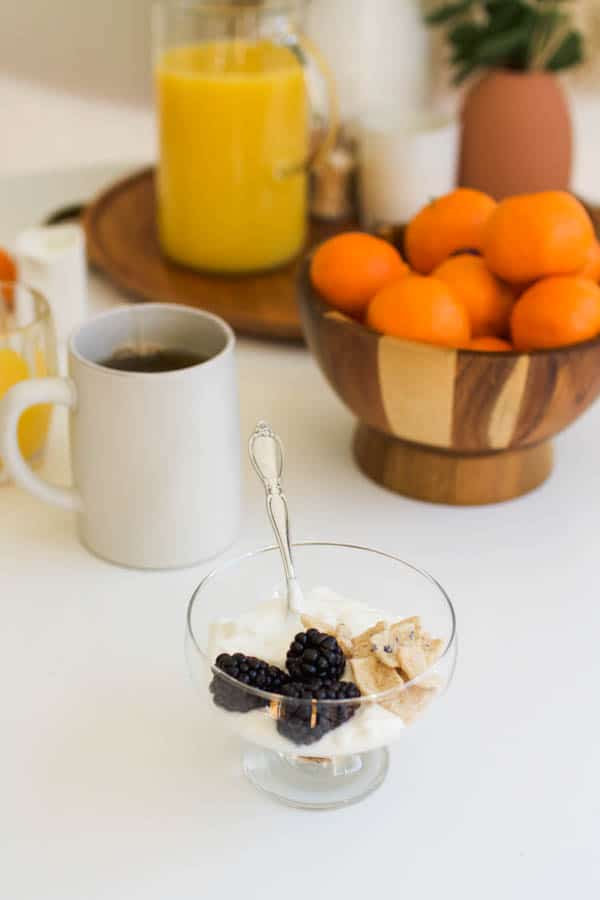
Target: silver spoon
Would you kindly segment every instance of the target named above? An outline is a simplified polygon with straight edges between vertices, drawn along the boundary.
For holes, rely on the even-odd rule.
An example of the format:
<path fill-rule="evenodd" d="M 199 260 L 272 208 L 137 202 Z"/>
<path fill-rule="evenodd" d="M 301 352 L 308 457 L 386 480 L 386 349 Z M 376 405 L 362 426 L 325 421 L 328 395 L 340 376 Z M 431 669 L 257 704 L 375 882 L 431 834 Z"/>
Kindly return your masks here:
<path fill-rule="evenodd" d="M 288 507 L 286 498 L 282 490 L 281 479 L 283 468 L 283 447 L 279 438 L 267 423 L 260 421 L 249 439 L 249 454 L 251 462 L 265 489 L 267 511 L 281 554 L 286 580 L 286 605 L 287 615 L 298 618 L 303 606 L 303 595 L 296 577 L 291 548 Z"/>

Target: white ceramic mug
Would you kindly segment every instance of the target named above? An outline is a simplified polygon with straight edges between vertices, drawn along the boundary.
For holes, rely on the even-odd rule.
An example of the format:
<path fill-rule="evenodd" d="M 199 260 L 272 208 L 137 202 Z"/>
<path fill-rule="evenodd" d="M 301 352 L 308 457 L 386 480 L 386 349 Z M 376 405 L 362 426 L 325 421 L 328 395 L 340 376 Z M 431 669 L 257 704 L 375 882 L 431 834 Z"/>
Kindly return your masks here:
<path fill-rule="evenodd" d="M 13 480 L 41 499 L 77 511 L 79 532 L 83 544 L 97 555 L 119 564 L 142 568 L 167 568 L 191 565 L 215 556 L 235 539 L 240 517 L 240 446 L 238 393 L 234 353 L 235 335 L 224 321 L 207 313 L 168 304 L 144 304 L 112 310 L 87 322 L 69 340 L 69 378 L 30 379 L 11 388 L 0 403 L 0 456 Z M 20 453 L 17 438 L 18 418 L 25 409 L 37 403 L 63 404 L 69 407 L 73 488 L 50 485 L 33 472 Z M 207 357 L 206 362 L 167 372 L 129 372 L 102 366 L 121 346 L 139 346 L 140 340 L 167 350 L 185 350 Z"/>

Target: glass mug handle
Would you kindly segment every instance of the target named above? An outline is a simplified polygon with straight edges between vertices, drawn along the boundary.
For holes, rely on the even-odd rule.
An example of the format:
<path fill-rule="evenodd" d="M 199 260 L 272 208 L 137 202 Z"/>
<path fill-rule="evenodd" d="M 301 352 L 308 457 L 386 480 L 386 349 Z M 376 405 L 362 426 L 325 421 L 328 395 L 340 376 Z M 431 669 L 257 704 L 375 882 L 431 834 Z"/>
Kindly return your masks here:
<path fill-rule="evenodd" d="M 310 169 L 324 162 L 330 152 L 335 146 L 339 130 L 339 100 L 334 76 L 320 49 L 312 40 L 292 29 L 288 29 L 283 36 L 274 37 L 276 43 L 289 48 L 292 52 L 299 50 L 298 58 L 302 67 L 306 68 L 306 60 L 312 60 L 320 74 L 326 89 L 328 111 L 327 128 L 324 136 L 317 147 L 309 153 L 308 157 L 300 163 L 293 166 L 285 167 L 281 173 L 285 176 L 293 175 Z"/>
<path fill-rule="evenodd" d="M 57 377 L 27 379 L 9 389 L 0 402 L 0 456 L 7 473 L 20 486 L 43 501 L 71 510 L 79 510 L 83 507 L 80 495 L 76 488 L 64 487 L 50 484 L 33 472 L 21 452 L 18 441 L 18 424 L 21 414 L 30 407 L 41 403 L 60 404 L 73 409 L 76 405 L 76 389 L 72 379 Z"/>

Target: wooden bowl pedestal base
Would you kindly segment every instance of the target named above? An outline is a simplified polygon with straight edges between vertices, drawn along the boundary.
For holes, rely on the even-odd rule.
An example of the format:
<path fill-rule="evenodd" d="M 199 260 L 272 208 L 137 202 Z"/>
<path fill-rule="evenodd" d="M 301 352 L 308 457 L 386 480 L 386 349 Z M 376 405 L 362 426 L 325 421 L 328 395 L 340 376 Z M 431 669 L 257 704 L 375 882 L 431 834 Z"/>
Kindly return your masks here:
<path fill-rule="evenodd" d="M 526 448 L 485 454 L 460 454 L 406 442 L 360 424 L 355 432 L 354 453 L 360 469 L 375 482 L 397 493 L 420 500 L 453 505 L 480 505 L 510 500 L 527 493 L 543 483 L 551 474 L 553 466 L 553 449 L 550 441 Z"/>

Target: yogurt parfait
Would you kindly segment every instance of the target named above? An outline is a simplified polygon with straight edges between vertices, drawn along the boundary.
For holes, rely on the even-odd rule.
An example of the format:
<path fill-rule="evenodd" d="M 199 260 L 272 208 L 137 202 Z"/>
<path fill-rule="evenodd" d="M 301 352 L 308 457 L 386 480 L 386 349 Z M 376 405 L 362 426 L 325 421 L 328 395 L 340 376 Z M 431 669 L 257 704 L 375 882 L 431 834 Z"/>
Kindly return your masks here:
<path fill-rule="evenodd" d="M 370 549 L 336 544 L 296 544 L 294 550 L 305 588 L 301 611 L 291 614 L 287 611 L 277 548 L 267 548 L 232 562 L 208 575 L 195 592 L 188 610 L 188 657 L 193 675 L 211 711 L 211 722 L 244 740 L 244 769 L 256 786 L 293 805 L 317 808 L 341 806 L 359 800 L 382 782 L 388 765 L 387 748 L 442 695 L 452 676 L 456 657 L 455 619 L 451 602 L 439 584 L 424 572 L 392 556 Z"/>

